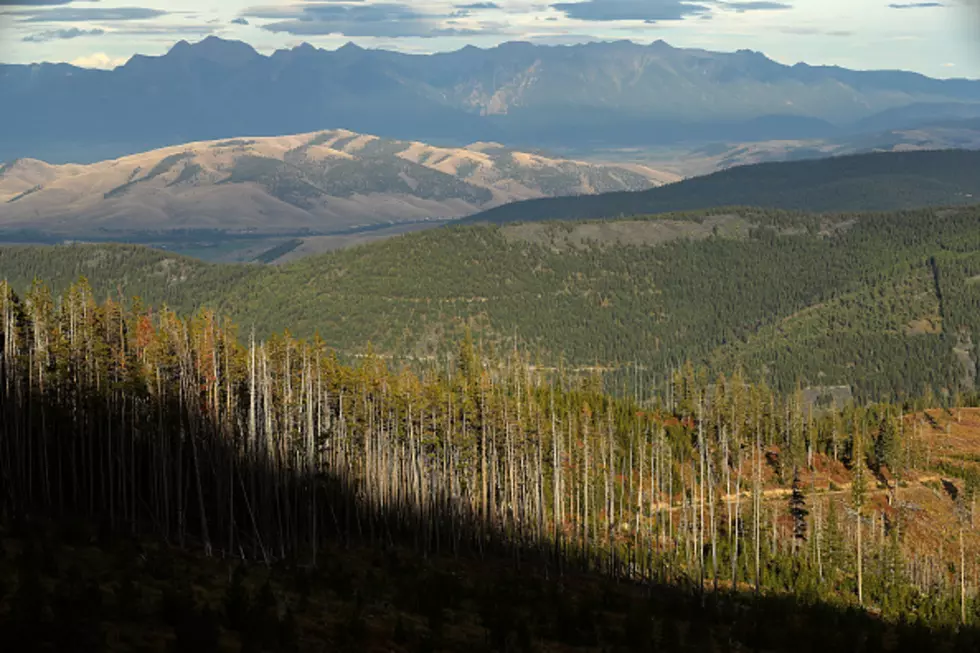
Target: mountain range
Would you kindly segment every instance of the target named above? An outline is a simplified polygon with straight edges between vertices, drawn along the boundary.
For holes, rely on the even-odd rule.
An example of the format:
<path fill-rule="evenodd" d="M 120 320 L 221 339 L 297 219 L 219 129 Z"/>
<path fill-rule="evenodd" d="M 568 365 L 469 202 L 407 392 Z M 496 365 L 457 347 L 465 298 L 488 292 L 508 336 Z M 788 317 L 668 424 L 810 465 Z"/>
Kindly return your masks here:
<path fill-rule="evenodd" d="M 980 81 L 940 80 L 901 71 L 855 71 L 831 66 L 783 65 L 749 49 L 731 53 L 675 48 L 660 40 L 648 45 L 620 42 L 544 47 L 516 41 L 485 50 L 470 46 L 451 53 L 411 55 L 348 45 L 332 52 L 305 45 L 264 56 L 245 43 L 210 37 L 193 45 L 181 40 L 164 56 L 136 56 L 112 71 L 84 69 L 65 64 L 0 65 L 0 99 L 6 119 L 0 127 L 0 161 L 29 156 L 53 162 L 89 162 L 186 142 L 248 136 L 270 136 L 341 128 L 393 138 L 457 145 L 490 140 L 525 147 L 599 147 L 687 142 L 816 138 L 897 128 L 943 119 L 980 118 Z"/>
<path fill-rule="evenodd" d="M 182 230 L 211 230 L 243 234 L 329 233 L 383 224 L 456 218 L 511 201 L 548 196 L 644 189 L 678 177 L 639 165 L 605 165 L 558 159 L 512 150 L 495 143 L 478 143 L 462 148 L 438 148 L 419 142 L 397 141 L 341 130 L 279 137 L 247 138 L 189 143 L 91 164 L 52 165 L 35 159 L 18 159 L 0 169 L 0 232 L 27 232 L 61 236 L 110 238 Z"/>

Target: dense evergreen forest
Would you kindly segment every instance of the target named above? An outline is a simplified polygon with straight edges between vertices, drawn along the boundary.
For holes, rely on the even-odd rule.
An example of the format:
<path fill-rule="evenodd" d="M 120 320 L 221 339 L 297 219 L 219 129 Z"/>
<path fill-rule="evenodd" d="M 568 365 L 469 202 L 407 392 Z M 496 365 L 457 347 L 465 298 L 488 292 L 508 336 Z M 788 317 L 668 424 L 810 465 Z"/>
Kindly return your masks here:
<path fill-rule="evenodd" d="M 98 301 L 84 280 L 55 295 L 39 282 L 22 294 L 0 284 L 0 462 L 0 569 L 7 569 L 7 541 L 16 553 L 16 578 L 0 581 L 0 629 L 19 649 L 102 650 L 107 646 L 100 624 L 111 618 L 117 638 L 126 634 L 125 624 L 161 623 L 176 651 L 216 651 L 233 639 L 244 650 L 368 650 L 366 639 L 386 627 L 399 650 L 768 650 L 976 650 L 980 623 L 975 502 L 980 472 L 975 458 L 941 458 L 929 435 L 964 421 L 961 410 L 906 415 L 899 404 L 861 402 L 813 409 L 798 391 L 780 393 L 762 383 L 750 383 L 736 367 L 725 377 L 685 363 L 672 369 L 664 392 L 616 396 L 603 392 L 598 376 L 537 369 L 526 350 L 493 355 L 465 333 L 452 357 L 416 372 L 371 355 L 345 366 L 322 340 L 273 334 L 263 340 L 205 309 L 189 318 L 137 302 Z M 99 523 L 99 539 L 122 562 L 113 572 L 78 562 L 94 538 L 64 524 Z M 328 628 L 311 624 L 310 605 L 331 599 L 340 614 Z M 239 560 L 222 585 L 209 560 Z M 148 538 L 196 555 L 192 563 L 158 545 L 139 544 Z M 953 525 L 925 540 L 920 531 L 945 520 Z M 373 553 L 373 562 L 350 563 L 360 546 Z M 952 266 L 947 276 L 971 274 L 971 266 Z M 940 471 L 945 495 L 928 487 Z M 56 519 L 55 534 L 38 518 Z M 419 559 L 456 561 L 433 567 Z"/>
<path fill-rule="evenodd" d="M 541 366 L 601 367 L 608 389 L 618 391 L 653 385 L 665 393 L 669 371 L 688 359 L 717 373 L 736 368 L 784 393 L 797 387 L 849 386 L 859 399 L 912 399 L 930 393 L 948 405 L 956 394 L 972 392 L 976 376 L 976 330 L 980 324 L 980 209 L 970 208 L 889 213 L 816 215 L 747 209 L 669 215 L 608 223 L 559 223 L 441 228 L 303 260 L 282 267 L 214 265 L 142 248 L 126 246 L 9 247 L 0 249 L 0 275 L 22 293 L 39 277 L 59 292 L 84 275 L 98 298 L 139 296 L 152 305 L 167 305 L 186 317 L 203 304 L 228 315 L 261 338 L 288 329 L 296 338 L 318 335 L 346 360 L 372 351 L 404 361 L 435 361 L 451 353 L 446 345 L 470 329 L 490 352 L 522 348 Z"/>
<path fill-rule="evenodd" d="M 603 193 L 598 195 L 536 199 L 504 205 L 464 219 L 468 222 L 508 223 L 546 220 L 613 219 L 631 215 L 645 215 L 737 205 L 763 206 L 782 209 L 824 212 L 889 211 L 973 203 L 980 194 L 977 172 L 980 167 L 980 154 L 967 150 L 942 150 L 869 153 L 789 162 L 771 162 L 740 166 L 644 191 Z"/>

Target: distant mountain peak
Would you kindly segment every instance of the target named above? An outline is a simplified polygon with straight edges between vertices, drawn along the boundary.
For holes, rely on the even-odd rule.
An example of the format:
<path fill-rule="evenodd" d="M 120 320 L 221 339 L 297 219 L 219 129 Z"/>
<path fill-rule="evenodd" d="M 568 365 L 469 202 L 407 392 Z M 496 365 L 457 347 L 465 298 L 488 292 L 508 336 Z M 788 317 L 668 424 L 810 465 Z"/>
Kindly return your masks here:
<path fill-rule="evenodd" d="M 337 49 L 337 52 L 362 52 L 366 50 L 352 41 L 347 41 L 344 45 Z"/>
<path fill-rule="evenodd" d="M 171 55 L 180 54 L 189 51 L 191 47 L 189 42 L 187 40 L 181 39 L 172 46 L 167 52 L 167 56 Z"/>
<path fill-rule="evenodd" d="M 744 58 L 751 59 L 768 62 L 773 61 L 762 52 L 749 49 L 738 49 L 735 54 Z"/>
<path fill-rule="evenodd" d="M 527 50 L 534 49 L 536 46 L 532 43 L 528 41 L 518 41 L 508 41 L 500 44 L 496 49 L 503 50 Z"/>
<path fill-rule="evenodd" d="M 244 65 L 261 56 L 252 46 L 241 41 L 223 39 L 217 36 L 211 35 L 193 45 L 182 39 L 172 47 L 166 56 L 170 58 L 179 57 L 202 59 L 225 65 Z"/>

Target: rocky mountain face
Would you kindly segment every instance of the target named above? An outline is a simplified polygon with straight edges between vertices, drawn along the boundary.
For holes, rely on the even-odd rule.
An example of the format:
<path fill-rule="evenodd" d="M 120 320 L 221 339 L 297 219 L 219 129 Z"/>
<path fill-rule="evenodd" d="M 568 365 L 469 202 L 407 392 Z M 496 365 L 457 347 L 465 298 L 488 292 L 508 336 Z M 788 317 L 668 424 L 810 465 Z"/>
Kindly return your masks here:
<path fill-rule="evenodd" d="M 0 168 L 0 230 L 103 237 L 186 229 L 265 233 L 309 232 L 324 233 L 379 224 L 459 217 L 516 200 L 543 197 L 645 189 L 677 178 L 640 165 L 606 165 L 559 159 L 512 150 L 493 143 L 478 143 L 462 148 L 440 148 L 418 142 L 390 140 L 343 130 L 264 138 L 239 138 L 189 143 L 97 163 L 54 165 L 33 159 L 21 159 Z"/>
<path fill-rule="evenodd" d="M 27 156 L 58 162 L 88 162 L 185 142 L 242 136 L 265 136 L 339 128 L 397 138 L 459 145 L 476 141 L 495 141 L 526 146 L 603 147 L 696 141 L 825 138 L 845 132 L 893 129 L 935 119 L 980 117 L 980 81 L 938 80 L 911 73 L 887 71 L 858 72 L 836 67 L 779 64 L 754 51 L 720 53 L 672 47 L 661 41 L 646 45 L 622 42 L 567 46 L 541 46 L 513 42 L 489 49 L 470 47 L 444 54 L 410 55 L 349 45 L 331 52 L 305 45 L 263 56 L 246 44 L 210 37 L 196 44 L 178 43 L 164 57 L 137 56 L 113 71 L 88 70 L 62 64 L 0 66 L 0 100 L 7 118 L 0 127 L 0 161 Z"/>

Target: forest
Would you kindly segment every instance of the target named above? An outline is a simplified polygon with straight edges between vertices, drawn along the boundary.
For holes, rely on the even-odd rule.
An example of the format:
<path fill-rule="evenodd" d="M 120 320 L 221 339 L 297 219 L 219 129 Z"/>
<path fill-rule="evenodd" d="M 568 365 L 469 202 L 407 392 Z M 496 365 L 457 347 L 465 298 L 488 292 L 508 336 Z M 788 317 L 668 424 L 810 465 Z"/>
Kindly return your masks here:
<path fill-rule="evenodd" d="M 969 205 L 980 192 L 975 173 L 980 157 L 976 152 L 964 150 L 873 152 L 799 161 L 770 162 L 738 166 L 644 191 L 609 192 L 591 196 L 562 197 L 535 199 L 503 205 L 463 219 L 469 223 L 504 223 L 548 220 L 615 219 L 630 215 L 651 215 L 669 212 L 700 210 L 735 205 L 762 206 L 787 210 L 823 212 L 893 211 L 930 207 Z"/>
<path fill-rule="evenodd" d="M 376 650 L 536 650 L 975 650 L 980 643 L 979 538 L 974 523 L 980 456 L 967 449 L 950 452 L 943 445 L 980 417 L 965 393 L 938 411 L 909 411 L 903 404 L 865 401 L 815 408 L 798 389 L 783 393 L 735 368 L 720 375 L 687 361 L 669 369 L 664 391 L 609 394 L 596 374 L 542 368 L 519 346 L 495 353 L 466 330 L 449 356 L 422 367 L 397 366 L 372 353 L 349 365 L 318 337 L 299 339 L 285 332 L 261 338 L 208 309 L 186 316 L 136 300 L 100 300 L 82 279 L 56 294 L 37 281 L 24 293 L 0 284 L 0 569 L 17 571 L 0 577 L 0 632 L 22 650 L 129 650 L 137 634 L 160 630 L 157 643 L 178 650 Z M 970 299 L 951 294 L 948 312 L 953 320 Z M 972 275 L 971 265 L 942 267 L 948 277 Z"/>
<path fill-rule="evenodd" d="M 576 222 L 507 226 L 460 226 L 430 230 L 278 266 L 209 264 L 164 252 L 123 245 L 0 248 L 0 277 L 24 293 L 38 277 L 60 293 L 84 275 L 98 298 L 127 301 L 136 294 L 151 306 L 168 306 L 186 318 L 203 305 L 227 315 L 262 339 L 287 330 L 297 338 L 321 337 L 347 363 L 371 351 L 399 363 L 442 360 L 469 328 L 490 353 L 522 349 L 540 366 L 604 369 L 605 390 L 619 393 L 644 384 L 665 393 L 670 370 L 689 360 L 713 373 L 730 374 L 735 367 L 785 394 L 797 387 L 849 386 L 860 400 L 912 401 L 929 393 L 948 404 L 957 393 L 971 393 L 976 377 L 975 331 L 980 320 L 978 208 L 854 214 L 811 214 L 753 209 L 727 209 L 607 222 Z"/>

